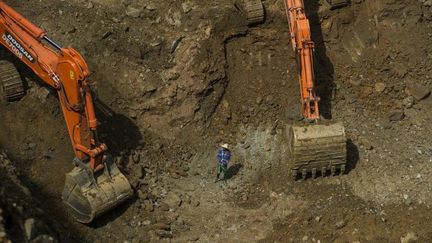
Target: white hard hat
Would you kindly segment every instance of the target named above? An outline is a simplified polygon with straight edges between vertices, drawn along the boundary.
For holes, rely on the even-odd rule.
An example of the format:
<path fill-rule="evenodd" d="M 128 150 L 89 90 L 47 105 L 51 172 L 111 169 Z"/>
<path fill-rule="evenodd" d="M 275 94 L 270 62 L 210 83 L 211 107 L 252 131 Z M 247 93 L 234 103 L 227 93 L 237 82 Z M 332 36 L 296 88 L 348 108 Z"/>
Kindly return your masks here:
<path fill-rule="evenodd" d="M 229 145 L 227 144 L 222 144 L 221 146 L 222 148 L 229 149 Z"/>

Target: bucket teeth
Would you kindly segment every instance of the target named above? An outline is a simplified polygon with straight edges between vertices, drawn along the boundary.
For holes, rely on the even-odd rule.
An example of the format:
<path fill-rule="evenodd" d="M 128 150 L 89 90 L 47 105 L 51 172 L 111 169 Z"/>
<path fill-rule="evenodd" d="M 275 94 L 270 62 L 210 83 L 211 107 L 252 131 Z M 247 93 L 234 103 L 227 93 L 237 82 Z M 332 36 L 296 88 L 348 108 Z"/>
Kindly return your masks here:
<path fill-rule="evenodd" d="M 315 179 L 316 178 L 317 170 L 318 169 L 314 168 L 312 170 L 312 178 Z"/>
<path fill-rule="evenodd" d="M 331 176 L 339 175 L 343 175 L 346 171 L 346 166 L 344 165 L 340 165 L 342 166 L 331 166 L 329 170 L 327 167 L 322 167 L 319 171 L 317 168 L 313 168 L 310 170 L 312 179 L 315 179 L 319 176 L 318 172 L 320 172 L 322 177 L 326 176 L 327 175 L 327 171 L 330 171 Z M 298 178 L 299 174 L 301 174 L 302 179 L 304 180 L 307 178 L 308 170 L 302 168 L 301 173 L 298 171 L 300 170 L 292 170 L 292 179 L 295 180 Z"/>
<path fill-rule="evenodd" d="M 304 169 L 302 171 L 302 179 L 305 180 L 306 180 L 307 176 L 307 171 L 308 170 Z"/>
<path fill-rule="evenodd" d="M 321 172 L 321 173 L 323 177 L 326 176 L 327 170 L 327 168 L 326 167 L 322 167 Z"/>
<path fill-rule="evenodd" d="M 345 174 L 346 168 L 345 164 L 344 166 L 343 164 L 340 168 L 340 173 L 341 175 Z"/>
<path fill-rule="evenodd" d="M 297 179 L 298 174 L 298 170 L 293 170 L 292 173 L 292 179 L 295 180 Z"/>

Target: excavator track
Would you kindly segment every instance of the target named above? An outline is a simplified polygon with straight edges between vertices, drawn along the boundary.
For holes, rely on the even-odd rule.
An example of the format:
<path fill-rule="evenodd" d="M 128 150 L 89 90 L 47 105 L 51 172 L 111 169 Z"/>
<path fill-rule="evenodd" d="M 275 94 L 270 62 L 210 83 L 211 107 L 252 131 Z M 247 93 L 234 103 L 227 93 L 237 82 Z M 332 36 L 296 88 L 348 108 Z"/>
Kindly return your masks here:
<path fill-rule="evenodd" d="M 264 7 L 261 0 L 245 0 L 245 4 L 244 2 L 246 14 L 248 25 L 253 25 L 263 23 L 265 19 L 265 12 Z"/>
<path fill-rule="evenodd" d="M 1 88 L 6 100 L 10 102 L 20 100 L 25 94 L 25 89 L 20 75 L 13 63 L 6 61 L 0 61 L 0 76 Z"/>
<path fill-rule="evenodd" d="M 336 124 L 328 125 L 292 126 L 289 131 L 289 136 L 291 144 L 291 155 L 293 163 L 292 172 L 293 179 L 297 179 L 299 175 L 305 180 L 310 174 L 314 178 L 320 173 L 323 177 L 330 171 L 332 176 L 339 172 L 339 174 L 344 174 L 346 169 L 346 161 L 347 155 L 345 130 L 343 125 L 339 123 Z"/>
<path fill-rule="evenodd" d="M 332 10 L 343 7 L 347 6 L 349 4 L 348 0 L 326 0 L 326 1 L 329 5 L 330 6 L 330 10 Z"/>

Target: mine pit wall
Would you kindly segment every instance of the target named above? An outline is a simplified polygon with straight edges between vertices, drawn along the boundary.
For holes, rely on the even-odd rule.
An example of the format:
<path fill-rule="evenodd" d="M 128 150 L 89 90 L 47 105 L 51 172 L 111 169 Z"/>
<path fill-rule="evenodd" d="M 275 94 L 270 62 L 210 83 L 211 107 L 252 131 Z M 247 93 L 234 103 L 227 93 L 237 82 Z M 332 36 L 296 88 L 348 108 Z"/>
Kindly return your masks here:
<path fill-rule="evenodd" d="M 226 63 L 224 46 L 227 40 L 233 38 L 237 35 L 241 35 L 245 31 L 241 17 L 235 17 L 233 8 L 226 8 L 226 14 L 217 17 L 215 21 L 208 26 L 202 28 L 202 30 L 192 36 L 189 36 L 183 39 L 177 50 L 173 61 L 176 65 L 169 69 L 162 71 L 161 78 L 166 85 L 155 93 L 152 98 L 141 103 L 136 112 L 144 110 L 148 111 L 138 120 L 140 127 L 148 127 L 150 131 L 157 131 L 160 136 L 171 139 L 175 138 L 177 134 L 186 129 L 193 132 L 195 124 L 199 128 L 205 124 L 211 118 L 224 94 L 228 82 L 225 69 Z"/>
<path fill-rule="evenodd" d="M 368 62 L 375 53 L 381 53 L 389 47 L 389 45 L 398 46 L 398 41 L 405 41 L 405 37 L 397 40 L 389 37 L 407 26 L 415 27 L 417 23 L 427 21 L 432 18 L 431 13 L 427 6 L 423 6 L 414 0 L 406 1 L 381 0 L 381 1 L 364 0 L 362 1 L 352 1 L 352 6 L 341 10 L 329 11 L 322 7 L 319 10 L 322 31 L 327 47 L 332 54 L 330 58 L 336 63 L 347 62 L 356 65 L 361 65 L 362 62 Z"/>

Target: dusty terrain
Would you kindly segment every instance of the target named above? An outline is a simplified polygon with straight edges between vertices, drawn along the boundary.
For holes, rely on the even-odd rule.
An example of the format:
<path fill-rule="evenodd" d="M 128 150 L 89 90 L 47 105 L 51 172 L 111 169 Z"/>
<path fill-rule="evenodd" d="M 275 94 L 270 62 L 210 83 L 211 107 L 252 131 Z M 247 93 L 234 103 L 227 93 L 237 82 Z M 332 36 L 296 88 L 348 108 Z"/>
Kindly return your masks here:
<path fill-rule="evenodd" d="M 217 1 L 148 1 L 128 0 L 14 1 L 5 1 L 46 31 L 63 46 L 72 46 L 82 53 L 91 67 L 93 86 L 97 94 L 97 106 L 101 137 L 108 145 L 117 162 L 134 187 L 135 198 L 89 225 L 78 224 L 69 216 L 60 199 L 65 173 L 71 169 L 73 155 L 57 99 L 26 67 L 16 63 L 28 87 L 27 95 L 19 102 L 0 102 L 0 159 L 0 241 L 120 242 L 432 242 L 431 209 L 432 189 L 431 106 L 432 34 L 432 2 L 423 0 L 352 0 L 350 6 L 332 11 L 320 0 L 305 0 L 316 46 L 316 77 L 324 119 L 344 123 L 348 134 L 348 172 L 344 175 L 297 182 L 291 181 L 287 151 L 286 128 L 287 124 L 300 123 L 297 72 L 282 1 L 266 0 L 267 21 L 263 25 L 247 27 L 239 2 L 233 0 Z M 234 155 L 227 183 L 215 183 L 215 153 L 221 141 L 232 145 Z M 13 59 L 10 55 L 2 54 L 2 58 Z"/>

